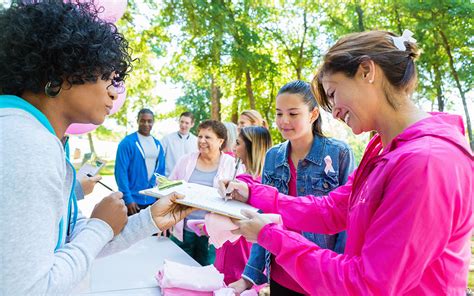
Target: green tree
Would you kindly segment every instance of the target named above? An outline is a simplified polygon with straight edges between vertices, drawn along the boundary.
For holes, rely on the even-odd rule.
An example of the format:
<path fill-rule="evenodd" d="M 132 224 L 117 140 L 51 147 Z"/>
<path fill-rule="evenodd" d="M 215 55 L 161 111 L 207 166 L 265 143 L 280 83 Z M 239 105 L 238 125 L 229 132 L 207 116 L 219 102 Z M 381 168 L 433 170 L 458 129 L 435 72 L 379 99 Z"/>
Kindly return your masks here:
<path fill-rule="evenodd" d="M 453 82 L 459 93 L 466 119 L 468 136 L 470 141 L 471 149 L 474 149 L 474 141 L 469 110 L 467 104 L 466 94 L 472 90 L 472 75 L 474 68 L 473 64 L 474 58 L 472 52 L 472 38 L 474 31 L 474 22 L 472 19 L 472 15 L 474 8 L 474 4 L 469 1 L 453 1 L 416 2 L 408 1 L 404 3 L 411 16 L 419 20 L 420 25 L 425 31 L 429 31 L 433 35 L 432 42 L 437 50 L 436 54 L 437 60 L 429 65 L 433 68 L 435 80 L 442 80 L 441 70 L 448 68 L 451 78 L 448 83 Z M 441 85 L 435 85 L 436 89 L 441 88 Z M 443 100 L 440 93 L 438 100 Z M 445 62 L 439 64 L 440 60 Z M 439 50 L 443 49 L 444 53 Z"/>

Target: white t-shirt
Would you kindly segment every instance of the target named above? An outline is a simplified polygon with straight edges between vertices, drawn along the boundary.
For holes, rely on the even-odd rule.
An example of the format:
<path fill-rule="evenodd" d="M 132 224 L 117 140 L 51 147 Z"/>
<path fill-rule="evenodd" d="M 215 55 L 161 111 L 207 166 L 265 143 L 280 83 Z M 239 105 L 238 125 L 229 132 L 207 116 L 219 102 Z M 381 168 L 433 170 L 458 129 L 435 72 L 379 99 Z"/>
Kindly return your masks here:
<path fill-rule="evenodd" d="M 147 171 L 148 180 L 150 179 L 155 170 L 156 166 L 156 162 L 158 157 L 159 151 L 154 139 L 153 136 L 144 136 L 139 133 L 137 133 L 141 145 L 144 151 L 145 156 L 145 160 Z"/>
<path fill-rule="evenodd" d="M 197 137 L 190 133 L 187 135 L 182 135 L 177 132 L 169 134 L 162 139 L 161 143 L 165 152 L 166 166 L 165 175 L 169 176 L 173 170 L 178 160 L 183 156 L 190 153 L 198 151 L 197 144 Z"/>

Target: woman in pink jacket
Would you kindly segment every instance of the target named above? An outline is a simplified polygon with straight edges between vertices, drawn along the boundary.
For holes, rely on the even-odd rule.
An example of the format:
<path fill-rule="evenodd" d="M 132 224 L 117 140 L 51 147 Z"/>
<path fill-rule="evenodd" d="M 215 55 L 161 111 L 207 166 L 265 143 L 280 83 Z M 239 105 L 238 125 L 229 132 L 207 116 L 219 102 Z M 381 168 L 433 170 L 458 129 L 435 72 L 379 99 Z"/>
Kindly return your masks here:
<path fill-rule="evenodd" d="M 418 109 L 410 99 L 417 82 L 414 60 L 418 57 L 418 51 L 410 32 L 406 30 L 401 38 L 385 31 L 373 31 L 347 35 L 338 41 L 325 56 L 323 64 L 313 81 L 313 89 L 320 105 L 349 126 L 355 134 L 376 130 L 376 134 L 369 143 L 359 167 L 349 178 L 347 183 L 323 197 L 308 196 L 296 198 L 279 194 L 277 190 L 269 186 L 234 182 L 222 182 L 222 190 L 229 191 L 234 199 L 245 200 L 266 212 L 276 212 L 282 215 L 284 224 L 289 228 L 321 233 L 335 233 L 347 229 L 347 242 L 344 254 L 337 254 L 330 250 L 322 249 L 296 233 L 287 231 L 259 215 L 247 212 L 248 220 L 237 222 L 241 227 L 237 231 L 251 241 L 256 241 L 276 256 L 276 260 L 310 295 L 465 295 L 470 254 L 470 239 L 473 227 L 473 154 L 466 141 L 461 117 L 442 113 L 427 113 Z"/>

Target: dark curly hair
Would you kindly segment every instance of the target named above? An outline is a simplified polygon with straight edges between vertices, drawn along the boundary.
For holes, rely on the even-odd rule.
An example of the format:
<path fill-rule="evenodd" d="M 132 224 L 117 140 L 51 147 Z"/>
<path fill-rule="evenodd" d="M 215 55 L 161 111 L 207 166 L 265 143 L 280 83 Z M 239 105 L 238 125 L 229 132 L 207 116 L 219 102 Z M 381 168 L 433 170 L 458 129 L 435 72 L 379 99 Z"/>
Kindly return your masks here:
<path fill-rule="evenodd" d="M 215 120 L 209 120 L 211 119 L 203 121 L 199 125 L 197 129 L 198 130 L 198 134 L 201 129 L 207 129 L 209 128 L 216 134 L 219 139 L 223 139 L 224 140 L 220 148 L 221 151 L 226 147 L 227 143 L 227 130 L 225 126 L 222 122 Z"/>
<path fill-rule="evenodd" d="M 114 25 L 96 17 L 103 7 L 96 8 L 93 3 L 63 3 L 63 1 L 45 0 L 41 1 L 31 1 L 27 4 L 13 3 L 11 7 L 0 12 L 0 94 L 22 95 L 26 91 L 37 93 L 44 91 L 45 85 L 50 81 L 52 87 L 59 87 L 66 81 L 70 86 L 74 84 L 83 84 L 87 82 L 95 82 L 99 79 L 108 80 L 113 72 L 117 73 L 114 79 L 115 84 L 122 81 L 130 70 L 132 61 L 128 44 L 123 35 L 119 33 Z"/>

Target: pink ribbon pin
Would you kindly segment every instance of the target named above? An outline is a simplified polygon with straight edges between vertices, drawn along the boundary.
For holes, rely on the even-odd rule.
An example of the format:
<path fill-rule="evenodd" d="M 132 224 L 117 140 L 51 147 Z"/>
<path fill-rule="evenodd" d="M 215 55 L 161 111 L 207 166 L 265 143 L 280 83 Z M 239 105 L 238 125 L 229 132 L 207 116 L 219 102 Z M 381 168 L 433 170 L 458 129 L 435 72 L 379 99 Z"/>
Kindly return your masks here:
<path fill-rule="evenodd" d="M 324 159 L 326 165 L 324 170 L 327 175 L 330 172 L 335 173 L 334 169 L 332 165 L 332 160 L 330 156 L 328 154 Z"/>

